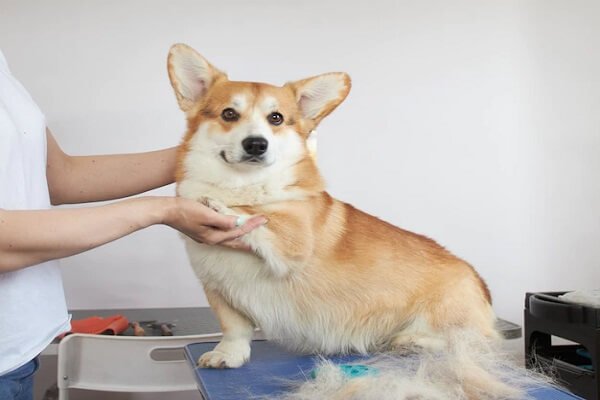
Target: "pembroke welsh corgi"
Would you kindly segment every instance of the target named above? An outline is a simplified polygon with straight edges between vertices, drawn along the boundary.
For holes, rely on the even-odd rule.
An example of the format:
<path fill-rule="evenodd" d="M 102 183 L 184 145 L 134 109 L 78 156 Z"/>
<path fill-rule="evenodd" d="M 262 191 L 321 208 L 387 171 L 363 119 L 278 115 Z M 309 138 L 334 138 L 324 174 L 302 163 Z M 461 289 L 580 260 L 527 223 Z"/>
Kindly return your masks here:
<path fill-rule="evenodd" d="M 186 237 L 186 245 L 193 268 L 202 283 L 208 300 L 222 325 L 223 337 L 218 345 L 199 359 L 200 366 L 215 368 L 237 368 L 250 358 L 250 342 L 257 326 L 269 337 L 295 350 L 321 354 L 382 351 L 409 346 L 433 349 L 446 347 L 448 332 L 458 329 L 474 330 L 483 337 L 497 338 L 489 289 L 473 267 L 428 238 L 396 227 L 330 196 L 307 145 L 309 135 L 348 95 L 351 85 L 349 75 L 340 72 L 328 73 L 276 86 L 264 83 L 230 81 L 225 74 L 188 46 L 176 43 L 170 50 L 168 57 L 168 73 L 180 107 L 187 116 L 187 131 L 180 147 L 176 177 L 178 195 L 202 202 L 223 213 L 242 216 L 265 215 L 269 222 L 241 238 L 253 251 L 245 251 L 201 244 Z"/>

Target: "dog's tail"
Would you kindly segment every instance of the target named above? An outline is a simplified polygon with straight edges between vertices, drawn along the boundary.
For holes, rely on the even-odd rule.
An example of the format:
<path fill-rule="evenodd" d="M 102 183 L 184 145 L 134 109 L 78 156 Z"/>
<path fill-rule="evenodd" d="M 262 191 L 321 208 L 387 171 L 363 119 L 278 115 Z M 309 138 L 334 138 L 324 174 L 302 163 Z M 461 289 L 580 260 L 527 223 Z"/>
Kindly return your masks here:
<path fill-rule="evenodd" d="M 284 400 L 315 400 L 319 399 L 344 400 L 503 400 L 529 399 L 528 392 L 551 383 L 549 379 L 537 375 L 518 366 L 515 361 L 499 352 L 499 345 L 470 332 L 458 331 L 451 334 L 448 347 L 444 351 L 431 352 L 420 349 L 412 349 L 411 353 L 399 352 L 381 354 L 355 363 L 367 365 L 372 372 L 359 377 L 350 378 L 336 365 L 326 360 L 320 363 L 316 377 L 300 384 L 296 389 L 277 399 Z"/>

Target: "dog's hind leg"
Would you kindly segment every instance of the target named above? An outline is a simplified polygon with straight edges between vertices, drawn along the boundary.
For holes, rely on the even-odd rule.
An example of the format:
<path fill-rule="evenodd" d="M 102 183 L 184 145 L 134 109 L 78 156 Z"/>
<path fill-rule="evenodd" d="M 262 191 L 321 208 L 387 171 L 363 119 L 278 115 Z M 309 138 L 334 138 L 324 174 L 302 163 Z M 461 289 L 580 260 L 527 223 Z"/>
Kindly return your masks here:
<path fill-rule="evenodd" d="M 223 337 L 219 344 L 213 350 L 203 354 L 198 361 L 199 366 L 207 368 L 237 368 L 243 365 L 250 357 L 250 344 L 254 330 L 254 326 L 250 320 L 230 306 L 220 293 L 214 290 L 204 288 L 207 298 L 220 323 L 223 333 Z"/>
<path fill-rule="evenodd" d="M 439 352 L 447 349 L 448 345 L 447 339 L 440 334 L 435 332 L 427 321 L 421 316 L 417 316 L 414 320 L 395 335 L 391 340 L 390 345 L 392 349 L 402 351 L 423 349 L 432 352 Z"/>

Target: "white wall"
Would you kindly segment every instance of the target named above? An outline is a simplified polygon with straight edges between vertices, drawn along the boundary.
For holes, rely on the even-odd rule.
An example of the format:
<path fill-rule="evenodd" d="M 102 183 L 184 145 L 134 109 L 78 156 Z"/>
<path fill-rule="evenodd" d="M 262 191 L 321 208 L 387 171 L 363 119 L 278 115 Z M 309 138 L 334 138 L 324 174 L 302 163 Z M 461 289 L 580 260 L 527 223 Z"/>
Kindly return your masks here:
<path fill-rule="evenodd" d="M 351 2 L 345 1 L 240 1 L 218 2 L 186 1 L 57 1 L 45 2 L 0 0 L 0 44 L 16 76 L 25 84 L 46 114 L 48 123 L 66 152 L 77 154 L 146 151 L 176 144 L 184 130 L 184 117 L 178 109 L 166 76 L 165 57 L 171 43 L 187 42 L 236 79 L 277 83 L 332 70 L 346 70 L 353 78 L 353 90 L 345 103 L 321 125 L 319 141 L 320 165 L 334 195 L 402 227 L 429 235 L 476 266 L 490 285 L 499 315 L 520 322 L 524 291 L 598 287 L 600 272 L 600 112 L 600 57 L 598 49 L 600 3 L 594 1 L 458 0 Z M 63 262 L 66 291 L 70 307 L 160 307 L 207 304 L 190 269 L 179 236 L 165 227 L 155 227 Z M 173 186 L 155 192 L 173 194 Z"/>

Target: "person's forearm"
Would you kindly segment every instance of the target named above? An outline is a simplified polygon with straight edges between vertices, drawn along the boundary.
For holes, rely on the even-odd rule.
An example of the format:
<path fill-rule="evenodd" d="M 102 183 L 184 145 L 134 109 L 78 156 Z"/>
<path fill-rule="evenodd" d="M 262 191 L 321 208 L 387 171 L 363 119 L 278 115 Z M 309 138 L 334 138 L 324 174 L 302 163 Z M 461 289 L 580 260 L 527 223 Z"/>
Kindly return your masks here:
<path fill-rule="evenodd" d="M 149 190 L 164 186 L 173 182 L 175 174 L 176 147 L 168 149 L 143 153 L 93 156 L 73 156 L 69 158 L 65 173 L 58 184 L 62 186 L 62 197 L 58 199 L 53 199 L 55 204 L 68 204 L 117 199 L 145 192 Z"/>
<path fill-rule="evenodd" d="M 75 209 L 60 209 L 25 211 L 0 210 L 0 273 L 15 270 L 50 260 L 70 256 L 99 246 L 151 225 L 163 222 L 166 214 L 171 208 L 172 198 L 164 197 L 144 197 L 123 201 L 105 206 Z"/>
<path fill-rule="evenodd" d="M 156 151 L 142 153 L 92 156 L 70 156 L 64 153 L 49 130 L 47 130 L 47 168 L 46 173 L 51 201 L 53 205 L 80 203 L 117 199 L 137 194 L 172 183 L 175 175 L 177 147 Z"/>

